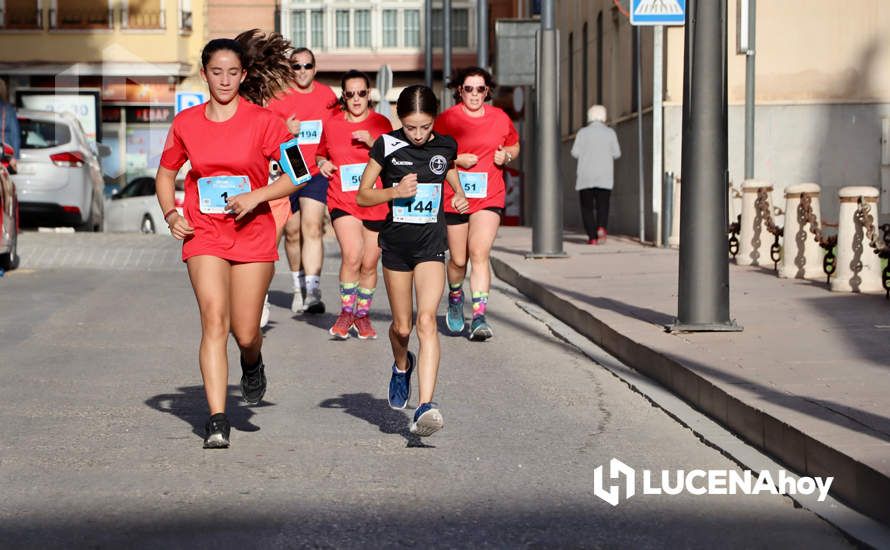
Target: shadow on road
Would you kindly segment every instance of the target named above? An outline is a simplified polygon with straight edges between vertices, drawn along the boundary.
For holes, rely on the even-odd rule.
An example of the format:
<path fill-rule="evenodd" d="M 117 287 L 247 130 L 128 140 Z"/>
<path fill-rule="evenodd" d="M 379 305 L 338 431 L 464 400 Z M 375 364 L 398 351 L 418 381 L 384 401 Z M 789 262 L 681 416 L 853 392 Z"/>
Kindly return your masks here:
<path fill-rule="evenodd" d="M 159 412 L 171 414 L 190 424 L 195 434 L 202 438 L 205 434 L 205 426 L 208 416 L 207 404 L 203 386 L 186 386 L 177 388 L 177 393 L 160 394 L 146 400 L 145 404 Z M 226 412 L 233 429 L 244 432 L 258 432 L 261 428 L 253 424 L 251 420 L 256 413 L 241 400 L 240 388 L 229 384 Z M 264 400 L 257 407 L 271 406 L 275 405 Z"/>
<path fill-rule="evenodd" d="M 374 398 L 370 393 L 356 393 L 352 394 L 342 394 L 338 397 L 325 400 L 320 403 L 319 408 L 342 409 L 344 412 L 378 427 L 381 432 L 387 434 L 398 434 L 407 440 L 407 447 L 434 448 L 436 446 L 424 444 L 420 437 L 410 433 L 406 417 L 404 413 L 390 408 L 387 400 Z"/>

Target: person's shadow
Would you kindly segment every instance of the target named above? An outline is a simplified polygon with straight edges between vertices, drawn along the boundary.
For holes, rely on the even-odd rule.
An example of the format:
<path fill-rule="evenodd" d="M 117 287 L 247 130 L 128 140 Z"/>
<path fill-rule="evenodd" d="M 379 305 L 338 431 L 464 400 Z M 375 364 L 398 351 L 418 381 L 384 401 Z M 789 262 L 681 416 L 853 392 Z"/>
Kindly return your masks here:
<path fill-rule="evenodd" d="M 207 403 L 203 386 L 185 386 L 177 388 L 177 393 L 159 394 L 146 400 L 145 404 L 160 412 L 174 415 L 192 426 L 193 432 L 201 438 L 205 437 L 205 424 L 208 418 Z M 241 398 L 240 387 L 229 384 L 226 414 L 233 429 L 244 432 L 257 432 L 261 429 L 250 421 L 255 414 L 253 407 L 275 406 L 272 402 L 263 401 L 258 405 L 248 407 Z"/>
<path fill-rule="evenodd" d="M 406 447 L 429 448 L 435 448 L 435 446 L 423 443 L 420 437 L 410 433 L 404 413 L 390 408 L 387 399 L 377 399 L 368 393 L 355 393 L 351 394 L 342 394 L 338 397 L 326 399 L 319 404 L 320 408 L 342 409 L 344 412 L 378 427 L 380 431 L 386 434 L 398 434 L 407 440 Z"/>

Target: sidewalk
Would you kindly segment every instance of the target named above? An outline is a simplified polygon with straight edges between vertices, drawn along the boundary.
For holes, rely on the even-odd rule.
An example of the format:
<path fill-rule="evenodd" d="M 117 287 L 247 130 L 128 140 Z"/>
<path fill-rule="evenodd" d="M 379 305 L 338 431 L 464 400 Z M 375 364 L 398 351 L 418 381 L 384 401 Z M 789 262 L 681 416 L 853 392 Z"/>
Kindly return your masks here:
<path fill-rule="evenodd" d="M 744 328 L 744 332 L 671 334 L 663 330 L 676 316 L 678 257 L 677 250 L 650 248 L 623 238 L 610 238 L 605 246 L 588 246 L 580 235 L 566 237 L 567 259 L 526 260 L 533 236 L 530 228 L 502 227 L 492 253 L 492 266 L 497 277 L 512 285 L 622 361 L 659 382 L 754 445 L 772 455 L 799 474 L 835 477 L 831 495 L 890 525 L 890 304 L 880 295 L 854 295 L 829 292 L 824 281 L 780 280 L 771 269 L 730 266 L 730 313 Z"/>

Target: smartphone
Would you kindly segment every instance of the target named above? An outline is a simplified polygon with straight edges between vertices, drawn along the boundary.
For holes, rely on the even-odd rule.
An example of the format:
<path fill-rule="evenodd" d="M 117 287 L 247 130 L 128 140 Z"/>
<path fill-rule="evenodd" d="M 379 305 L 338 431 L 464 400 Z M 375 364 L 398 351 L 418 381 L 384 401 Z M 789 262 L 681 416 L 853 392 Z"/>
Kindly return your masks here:
<path fill-rule="evenodd" d="M 291 180 L 294 185 L 300 185 L 310 180 L 311 175 L 299 147 L 298 139 L 294 138 L 280 145 L 280 164 L 282 169 L 290 176 Z"/>

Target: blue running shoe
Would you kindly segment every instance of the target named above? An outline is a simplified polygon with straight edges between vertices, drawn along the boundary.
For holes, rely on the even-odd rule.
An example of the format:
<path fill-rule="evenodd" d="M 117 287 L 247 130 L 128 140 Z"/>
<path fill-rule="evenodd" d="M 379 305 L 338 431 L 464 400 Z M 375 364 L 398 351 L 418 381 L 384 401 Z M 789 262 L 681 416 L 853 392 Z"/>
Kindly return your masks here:
<path fill-rule="evenodd" d="M 477 341 L 483 341 L 492 337 L 493 333 L 489 325 L 486 323 L 484 315 L 480 315 L 473 318 L 470 331 L 470 340 Z"/>
<path fill-rule="evenodd" d="M 453 302 L 449 297 L 446 315 L 446 324 L 449 330 L 453 334 L 459 334 L 463 331 L 465 326 L 463 300 L 463 295 L 461 295 L 460 301 Z"/>
<path fill-rule="evenodd" d="M 405 409 L 410 395 L 410 383 L 411 375 L 415 367 L 416 360 L 414 354 L 409 351 L 407 353 L 408 367 L 405 372 L 398 371 L 395 362 L 392 367 L 392 373 L 389 385 L 389 391 L 388 398 L 390 407 L 397 410 Z"/>
<path fill-rule="evenodd" d="M 413 422 L 409 426 L 410 433 L 423 437 L 429 436 L 443 428 L 444 421 L 436 403 L 432 402 L 428 402 L 420 405 L 415 411 Z"/>

